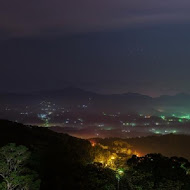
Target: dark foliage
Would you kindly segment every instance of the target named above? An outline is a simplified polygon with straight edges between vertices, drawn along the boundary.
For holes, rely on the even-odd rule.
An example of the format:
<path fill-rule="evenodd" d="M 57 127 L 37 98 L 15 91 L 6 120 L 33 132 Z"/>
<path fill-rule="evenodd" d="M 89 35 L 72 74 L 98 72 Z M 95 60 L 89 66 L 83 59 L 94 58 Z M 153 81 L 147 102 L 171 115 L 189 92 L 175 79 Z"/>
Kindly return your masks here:
<path fill-rule="evenodd" d="M 83 170 L 86 170 L 86 165 L 93 162 L 93 156 L 91 146 L 89 142 L 85 140 L 75 138 L 65 134 L 58 134 L 49 130 L 45 128 L 41 128 L 29 126 L 25 126 L 21 124 L 11 122 L 2 120 L 0 122 L 0 147 L 12 142 L 18 145 L 23 145 L 29 148 L 30 152 L 32 153 L 30 162 L 29 167 L 34 170 L 38 173 L 41 180 L 41 190 L 47 190 L 80 189 L 81 184 L 81 179 Z"/>
<path fill-rule="evenodd" d="M 124 176 L 122 179 L 122 183 L 123 189 L 133 190 L 138 189 L 145 190 L 149 190 L 153 189 L 158 190 L 170 190 L 168 189 L 177 190 L 183 190 L 190 189 L 190 177 L 188 173 L 189 171 L 190 166 L 188 160 L 187 160 L 183 158 L 171 157 L 172 158 L 165 157 L 160 154 L 149 154 L 143 157 L 138 157 L 134 156 L 130 159 L 127 161 L 127 165 L 131 168 L 130 169 L 126 171 Z"/>

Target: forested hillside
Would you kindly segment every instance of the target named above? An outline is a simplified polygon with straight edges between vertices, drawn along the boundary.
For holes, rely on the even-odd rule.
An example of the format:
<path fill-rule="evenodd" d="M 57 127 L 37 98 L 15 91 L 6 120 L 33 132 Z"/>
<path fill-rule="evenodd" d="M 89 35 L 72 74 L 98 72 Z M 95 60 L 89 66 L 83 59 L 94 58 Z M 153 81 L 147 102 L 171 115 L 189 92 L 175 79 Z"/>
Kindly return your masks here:
<path fill-rule="evenodd" d="M 65 134 L 59 134 L 51 131 L 45 128 L 41 128 L 29 126 L 25 126 L 21 124 L 11 122 L 2 120 L 0 122 L 0 147 L 4 146 L 10 143 L 15 143 L 18 145 L 23 145 L 29 148 L 29 150 L 32 154 L 29 163 L 28 162 L 29 167 L 37 172 L 41 181 L 41 190 L 83 189 L 86 190 L 93 185 L 89 180 L 95 179 L 98 180 L 99 178 L 99 186 L 102 187 L 105 185 L 105 180 L 109 186 L 108 180 L 112 181 L 111 183 L 114 183 L 110 177 L 110 171 L 112 176 L 114 176 L 111 170 L 102 168 L 100 172 L 96 167 L 92 167 L 88 166 L 93 162 L 94 157 L 91 145 L 89 141 L 76 138 L 70 136 Z M 91 175 L 90 171 L 94 172 L 92 178 L 88 177 Z M 101 179 L 101 175 L 105 177 Z M 96 175 L 97 171 L 99 173 Z"/>

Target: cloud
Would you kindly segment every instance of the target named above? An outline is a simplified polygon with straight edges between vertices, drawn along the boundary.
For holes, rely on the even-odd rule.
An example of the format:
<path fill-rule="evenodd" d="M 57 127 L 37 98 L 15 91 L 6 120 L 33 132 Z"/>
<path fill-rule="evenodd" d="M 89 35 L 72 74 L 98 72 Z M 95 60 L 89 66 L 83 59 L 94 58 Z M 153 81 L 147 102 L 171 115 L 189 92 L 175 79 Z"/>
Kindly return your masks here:
<path fill-rule="evenodd" d="M 190 1 L 186 0 L 161 0 L 157 1 L 149 0 L 40 0 L 42 1 L 36 0 L 28 1 L 24 0 L 14 1 L 7 0 L 5 1 L 0 1 L 0 10 L 1 14 L 0 23 L 0 27 L 10 32 L 14 36 L 32 35 L 56 34 L 60 32 L 60 34 L 96 31 L 126 27 L 133 25 L 158 23 L 167 22 L 176 22 L 189 21 L 190 17 L 189 7 L 190 9 Z"/>

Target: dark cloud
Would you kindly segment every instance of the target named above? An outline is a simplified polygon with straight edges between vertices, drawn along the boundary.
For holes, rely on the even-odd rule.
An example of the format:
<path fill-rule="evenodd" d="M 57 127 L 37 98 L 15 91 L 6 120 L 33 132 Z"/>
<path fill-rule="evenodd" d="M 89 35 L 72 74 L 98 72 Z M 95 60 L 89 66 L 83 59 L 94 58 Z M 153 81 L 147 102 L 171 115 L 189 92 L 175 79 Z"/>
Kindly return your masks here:
<path fill-rule="evenodd" d="M 25 1 L 27 0 L 12 1 L 6 0 L 8 1 L 0 1 L 0 10 L 1 14 L 0 23 L 0 27 L 10 31 L 13 36 L 18 36 L 40 34 L 44 34 L 47 32 L 48 34 L 67 33 L 100 31 L 112 28 L 120 28 L 133 25 L 144 24 L 151 24 L 169 22 L 178 23 L 182 21 L 186 22 L 189 21 L 190 15 L 189 9 L 190 3 L 188 0 L 161 0 L 157 1 L 147 0 L 96 0 L 93 1 L 85 0 L 76 1 L 78 0 L 40 0 Z"/>
<path fill-rule="evenodd" d="M 190 28 L 189 24 L 190 18 L 190 0 L 161 0 L 157 1 L 147 0 L 96 0 L 92 1 L 86 0 L 38 0 L 28 1 L 24 0 L 14 1 L 5 0 L 7 1 L 0 1 L 0 10 L 1 14 L 0 21 L 0 46 L 1 58 L 0 81 L 1 91 L 10 91 L 50 89 L 59 89 L 69 85 L 79 86 L 91 90 L 103 93 L 111 93 L 138 92 L 155 96 L 162 94 L 172 94 L 178 92 L 190 92 L 188 81 L 190 80 L 189 69 L 190 71 L 190 37 L 189 39 Z"/>

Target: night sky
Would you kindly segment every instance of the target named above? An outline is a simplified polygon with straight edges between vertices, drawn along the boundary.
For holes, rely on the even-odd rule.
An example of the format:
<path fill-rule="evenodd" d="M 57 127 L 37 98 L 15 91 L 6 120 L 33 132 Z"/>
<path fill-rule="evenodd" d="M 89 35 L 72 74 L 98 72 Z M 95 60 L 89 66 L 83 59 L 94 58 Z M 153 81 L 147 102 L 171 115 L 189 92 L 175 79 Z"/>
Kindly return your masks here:
<path fill-rule="evenodd" d="M 114 93 L 137 92 L 154 96 L 158 96 L 162 94 L 173 94 L 181 92 L 190 93 L 190 8 L 190 0 L 137 0 L 34 0 L 30 1 L 22 0 L 15 1 L 7 0 L 0 0 L 0 50 L 1 54 L 0 59 L 0 91 L 19 92 L 27 91 L 59 89 L 72 85 L 101 93 Z"/>

